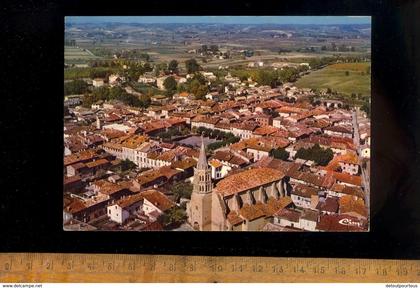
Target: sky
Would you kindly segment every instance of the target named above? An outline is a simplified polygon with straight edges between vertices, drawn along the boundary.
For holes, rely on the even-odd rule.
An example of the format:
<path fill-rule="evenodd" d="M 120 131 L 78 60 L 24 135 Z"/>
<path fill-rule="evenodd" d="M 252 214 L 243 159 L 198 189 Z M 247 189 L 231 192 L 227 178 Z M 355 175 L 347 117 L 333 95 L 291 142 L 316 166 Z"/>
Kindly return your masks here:
<path fill-rule="evenodd" d="M 104 22 L 125 23 L 205 23 L 232 24 L 325 24 L 371 24 L 371 16 L 68 16 L 64 19 L 66 23 L 100 23 Z"/>

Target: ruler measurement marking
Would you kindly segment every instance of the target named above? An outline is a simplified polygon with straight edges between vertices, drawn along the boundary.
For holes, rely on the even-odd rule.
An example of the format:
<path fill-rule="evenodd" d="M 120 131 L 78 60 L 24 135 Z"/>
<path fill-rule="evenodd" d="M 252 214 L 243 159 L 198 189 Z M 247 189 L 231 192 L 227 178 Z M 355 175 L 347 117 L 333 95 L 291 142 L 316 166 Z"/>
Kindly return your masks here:
<path fill-rule="evenodd" d="M 213 279 L 218 282 L 227 281 L 222 279 L 236 279 L 236 281 L 247 281 L 251 276 L 261 281 L 265 278 L 277 280 L 286 279 L 290 281 L 300 281 L 304 279 L 322 280 L 327 279 L 349 279 L 358 280 L 368 278 L 383 281 L 403 282 L 412 279 L 420 279 L 420 270 L 419 261 L 351 259 L 268 258 L 258 257 L 254 258 L 248 257 L 228 257 L 184 256 L 122 255 L 93 255 L 71 254 L 0 254 L 0 279 L 6 275 L 30 275 L 29 281 L 34 281 L 40 275 L 51 277 L 58 275 L 86 274 L 95 277 L 105 278 L 109 275 L 128 277 L 132 276 L 130 281 L 140 281 L 145 277 L 149 279 L 159 279 L 162 275 L 169 279 L 179 280 L 188 279 Z"/>

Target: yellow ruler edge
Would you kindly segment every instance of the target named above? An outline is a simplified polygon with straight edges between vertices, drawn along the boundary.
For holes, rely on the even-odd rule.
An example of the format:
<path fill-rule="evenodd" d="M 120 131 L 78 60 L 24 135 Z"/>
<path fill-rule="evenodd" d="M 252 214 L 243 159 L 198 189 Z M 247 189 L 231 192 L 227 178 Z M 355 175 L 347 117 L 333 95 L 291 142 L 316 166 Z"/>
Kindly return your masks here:
<path fill-rule="evenodd" d="M 154 255 L 98 254 L 28 253 L 0 253 L 0 282 L 4 283 L 17 282 L 33 283 L 78 282 L 122 282 L 126 283 L 151 282 L 281 282 L 285 283 L 302 282 L 344 282 L 407 283 L 420 282 L 420 260 L 391 260 L 324 258 L 296 258 L 221 256 L 188 256 Z"/>

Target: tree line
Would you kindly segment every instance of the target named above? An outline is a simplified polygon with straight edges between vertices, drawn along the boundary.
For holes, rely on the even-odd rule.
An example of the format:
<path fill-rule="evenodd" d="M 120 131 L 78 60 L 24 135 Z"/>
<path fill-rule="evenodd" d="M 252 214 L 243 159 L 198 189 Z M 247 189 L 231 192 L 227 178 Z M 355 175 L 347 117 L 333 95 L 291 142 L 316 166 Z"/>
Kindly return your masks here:
<path fill-rule="evenodd" d="M 226 132 L 216 129 L 211 129 L 203 127 L 199 127 L 196 131 L 197 133 L 202 135 L 205 137 L 221 140 L 207 145 L 208 150 L 213 151 L 217 149 L 237 142 L 240 141 L 240 137 L 235 136 L 234 134 L 230 132 Z"/>
<path fill-rule="evenodd" d="M 88 85 L 85 81 L 81 80 L 76 80 L 72 81 L 64 83 L 64 95 L 84 94 L 84 93 L 88 92 Z"/>
<path fill-rule="evenodd" d="M 151 100 L 149 96 L 145 95 L 137 96 L 130 94 L 120 87 L 116 86 L 111 88 L 103 87 L 96 88 L 90 93 L 86 93 L 83 98 L 83 107 L 89 107 L 93 104 L 98 103 L 96 102 L 101 101 L 117 100 L 122 102 L 127 105 L 135 107 L 143 108 L 147 108 L 151 104 Z"/>

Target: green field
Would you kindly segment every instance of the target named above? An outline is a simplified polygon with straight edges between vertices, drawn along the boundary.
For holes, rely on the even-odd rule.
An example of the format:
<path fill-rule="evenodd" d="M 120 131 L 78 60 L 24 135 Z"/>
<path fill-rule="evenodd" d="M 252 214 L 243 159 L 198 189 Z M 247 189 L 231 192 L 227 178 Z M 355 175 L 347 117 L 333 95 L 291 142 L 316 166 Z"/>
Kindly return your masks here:
<path fill-rule="evenodd" d="M 91 53 L 88 50 L 76 47 L 65 46 L 64 49 L 64 54 L 65 62 L 70 64 L 77 63 L 84 63 L 90 60 L 100 59 L 101 57 L 96 56 Z"/>
<path fill-rule="evenodd" d="M 349 96 L 354 92 L 357 96 L 360 92 L 364 96 L 371 96 L 371 74 L 366 72 L 371 63 L 369 62 L 364 62 L 362 63 L 340 63 L 331 65 L 317 71 L 314 71 L 309 74 L 302 77 L 296 82 L 296 86 L 300 88 L 308 88 L 320 90 L 329 88 L 333 91 Z M 348 70 L 349 76 L 345 75 Z"/>

